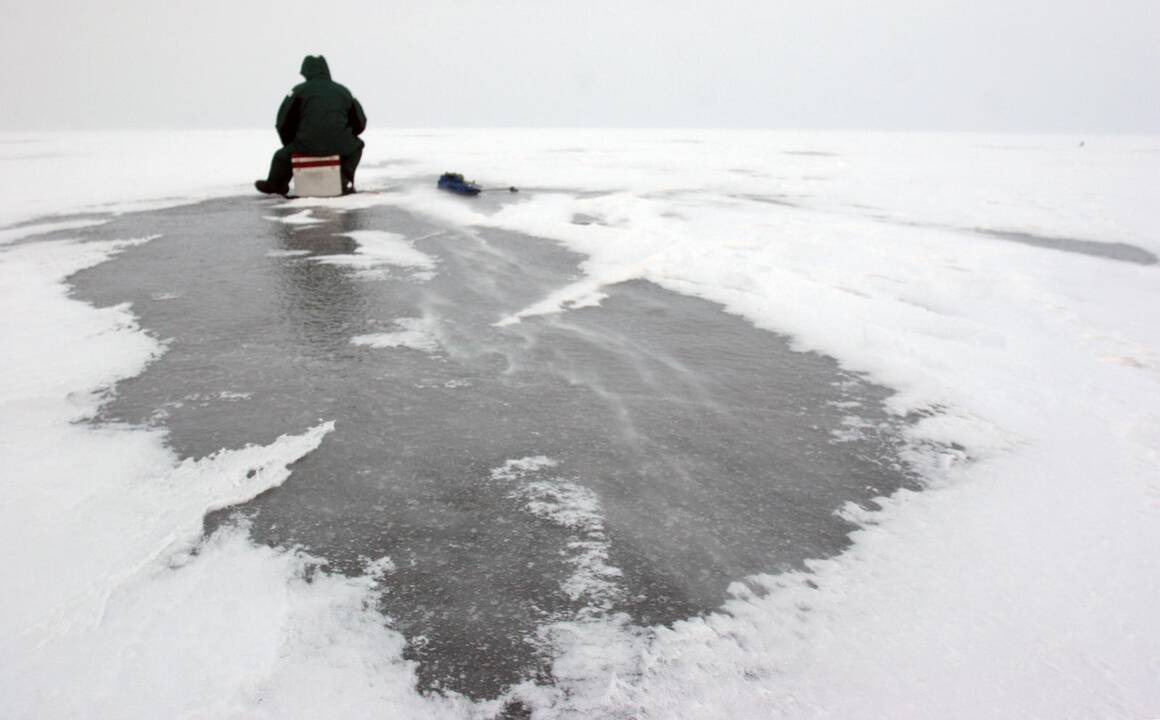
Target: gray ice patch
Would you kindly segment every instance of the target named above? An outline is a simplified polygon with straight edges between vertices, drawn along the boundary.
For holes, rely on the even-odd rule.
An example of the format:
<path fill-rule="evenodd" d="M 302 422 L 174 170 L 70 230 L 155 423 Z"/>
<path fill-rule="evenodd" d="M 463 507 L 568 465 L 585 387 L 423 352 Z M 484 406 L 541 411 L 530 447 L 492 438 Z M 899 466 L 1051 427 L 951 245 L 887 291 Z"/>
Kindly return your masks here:
<path fill-rule="evenodd" d="M 1152 265 L 1158 262 L 1157 256 L 1151 252 L 1140 247 L 1124 243 L 1087 240 L 1039 235 L 1018 231 L 1001 230 L 985 228 L 975 228 L 971 231 L 979 234 L 1032 246 L 1145 265 Z"/>

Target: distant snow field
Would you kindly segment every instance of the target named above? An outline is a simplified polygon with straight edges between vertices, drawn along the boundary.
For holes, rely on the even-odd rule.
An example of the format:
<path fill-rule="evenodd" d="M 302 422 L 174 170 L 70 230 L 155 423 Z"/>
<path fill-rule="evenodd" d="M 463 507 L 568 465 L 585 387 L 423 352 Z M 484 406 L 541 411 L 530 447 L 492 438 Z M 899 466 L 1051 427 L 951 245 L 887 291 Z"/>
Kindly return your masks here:
<path fill-rule="evenodd" d="M 859 526 L 850 550 L 799 571 L 739 579 L 720 611 L 636 635 L 616 617 L 582 615 L 544 630 L 558 650 L 552 687 L 528 681 L 512 691 L 538 717 L 740 718 L 1160 718 L 1160 290 L 1160 137 L 983 136 L 672 130 L 510 130 L 371 131 L 355 196 L 274 204 L 287 233 L 352 208 L 387 204 L 458 227 L 499 228 L 560 243 L 586 257 L 575 282 L 502 321 L 511 323 L 601 302 L 603 286 L 637 278 L 708 300 L 897 391 L 889 409 L 918 418 L 909 437 L 927 488 L 882 498 L 880 511 L 851 506 L 841 511 Z M 68 297 L 67 278 L 150 237 L 85 243 L 84 229 L 120 213 L 250 193 L 275 148 L 273 132 L 159 132 L 149 133 L 0 134 L 0 340 L 0 551 L 7 590 L 0 601 L 0 717 L 491 717 L 504 703 L 419 693 L 402 638 L 374 609 L 377 595 L 389 590 L 391 558 L 369 561 L 365 578 L 332 575 L 305 553 L 258 546 L 240 526 L 202 542 L 202 517 L 280 485 L 333 428 L 326 417 L 272 443 L 179 462 L 158 429 L 86 426 L 115 382 L 134 376 L 165 351 L 165 340 L 141 331 L 130 307 L 95 308 Z M 607 553 L 600 499 L 551 471 L 554 460 L 535 456 L 509 460 L 491 473 L 536 516 L 575 532 L 570 592 L 600 607 L 621 590 Z M 270 254 L 280 262 L 318 262 L 429 279 L 440 265 L 401 235 L 362 228 L 345 233 L 358 247 L 349 255 Z M 353 338 L 370 353 L 397 346 L 438 353 L 438 327 L 426 318 L 399 318 L 387 332 Z M 455 170 L 488 186 L 520 186 L 510 204 L 488 205 L 436 192 L 434 177 Z"/>

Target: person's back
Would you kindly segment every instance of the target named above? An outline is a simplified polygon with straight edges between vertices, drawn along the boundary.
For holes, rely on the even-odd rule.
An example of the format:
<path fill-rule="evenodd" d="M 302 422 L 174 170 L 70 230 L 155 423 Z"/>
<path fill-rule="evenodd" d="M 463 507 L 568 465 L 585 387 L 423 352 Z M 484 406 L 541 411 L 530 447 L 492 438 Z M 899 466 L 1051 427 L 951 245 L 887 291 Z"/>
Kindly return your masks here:
<path fill-rule="evenodd" d="M 268 178 L 254 182 L 260 192 L 287 194 L 292 173 L 291 158 L 296 154 L 317 156 L 340 155 L 342 160 L 343 192 L 354 192 L 354 175 L 365 143 L 358 137 L 366 127 L 366 118 L 361 106 L 346 87 L 331 80 L 328 66 L 324 56 L 307 56 L 303 61 L 300 72 L 306 80 L 295 86 L 279 107 L 276 126 L 284 148 L 275 153 Z"/>

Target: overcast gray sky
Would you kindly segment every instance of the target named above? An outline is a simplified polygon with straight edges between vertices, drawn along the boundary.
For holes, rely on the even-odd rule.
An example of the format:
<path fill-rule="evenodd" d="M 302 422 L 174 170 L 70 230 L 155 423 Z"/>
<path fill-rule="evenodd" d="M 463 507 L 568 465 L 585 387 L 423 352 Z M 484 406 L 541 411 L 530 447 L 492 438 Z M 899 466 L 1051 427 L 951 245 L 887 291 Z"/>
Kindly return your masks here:
<path fill-rule="evenodd" d="M 365 105 L 372 126 L 661 126 L 1017 131 L 1160 132 L 1160 0 L 796 0 L 570 0 L 424 0 L 415 2 L 295 0 L 0 0 L 0 129 L 270 127 L 280 98 L 296 83 L 303 54 L 325 53 L 335 78 L 352 89 Z"/>

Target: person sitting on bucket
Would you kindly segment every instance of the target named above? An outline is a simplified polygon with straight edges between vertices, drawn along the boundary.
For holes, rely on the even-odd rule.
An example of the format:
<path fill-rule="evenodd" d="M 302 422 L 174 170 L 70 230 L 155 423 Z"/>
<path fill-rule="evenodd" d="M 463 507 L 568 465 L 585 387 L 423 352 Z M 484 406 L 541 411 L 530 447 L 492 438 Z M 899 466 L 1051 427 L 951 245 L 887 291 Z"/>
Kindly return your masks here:
<path fill-rule="evenodd" d="M 254 182 L 258 192 L 287 195 L 292 174 L 292 155 L 326 156 L 340 155 L 343 195 L 354 192 L 354 177 L 365 143 L 358 137 L 366 127 L 366 117 L 360 104 L 346 87 L 331 80 L 329 69 L 324 56 L 305 56 L 299 73 L 307 80 L 292 89 L 279 108 L 276 125 L 283 147 L 274 153 L 267 179 Z"/>

